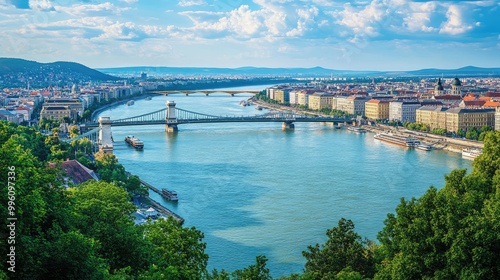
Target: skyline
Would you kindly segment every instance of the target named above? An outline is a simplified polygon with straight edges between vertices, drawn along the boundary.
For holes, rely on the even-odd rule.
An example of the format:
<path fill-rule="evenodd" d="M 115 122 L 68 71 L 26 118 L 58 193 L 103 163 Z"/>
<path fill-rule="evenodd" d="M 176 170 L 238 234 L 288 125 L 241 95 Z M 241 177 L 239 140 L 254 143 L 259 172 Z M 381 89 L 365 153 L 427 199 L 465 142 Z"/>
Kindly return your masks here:
<path fill-rule="evenodd" d="M 20 58 L 42 62 L 73 61 L 95 68 L 135 66 L 208 67 L 322 67 L 332 69 L 355 70 L 411 70 L 427 68 L 458 68 L 470 65 L 481 67 L 499 67 L 500 57 L 500 10 L 500 1 L 412 1 L 402 0 L 340 1 L 318 0 L 266 0 L 243 1 L 191 0 L 151 2 L 136 0 L 115 0 L 97 4 L 93 1 L 43 0 L 0 0 L 0 25 L 2 29 L 0 40 L 2 56 Z"/>

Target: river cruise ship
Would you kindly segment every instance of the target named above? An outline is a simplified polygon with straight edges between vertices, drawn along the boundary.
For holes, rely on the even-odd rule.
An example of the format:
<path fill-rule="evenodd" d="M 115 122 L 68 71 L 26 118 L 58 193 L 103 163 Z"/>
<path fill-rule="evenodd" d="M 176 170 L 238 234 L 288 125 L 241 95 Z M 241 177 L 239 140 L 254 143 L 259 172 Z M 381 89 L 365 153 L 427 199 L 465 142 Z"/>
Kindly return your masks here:
<path fill-rule="evenodd" d="M 474 159 L 481 154 L 482 154 L 482 150 L 477 148 L 466 148 L 462 150 L 462 158 L 466 159 L 470 159 L 472 160 Z"/>
<path fill-rule="evenodd" d="M 387 133 L 383 132 L 379 133 L 374 136 L 375 139 L 406 147 L 417 147 L 420 145 L 420 141 L 417 139 L 409 137 L 395 135 L 391 133 Z"/>
<path fill-rule="evenodd" d="M 143 149 L 144 145 L 143 141 L 133 136 L 130 135 L 125 137 L 125 142 L 133 147 L 137 149 Z"/>
<path fill-rule="evenodd" d="M 176 192 L 177 191 L 169 190 L 162 188 L 161 193 L 162 197 L 163 197 L 168 200 L 173 201 L 178 201 L 178 196 Z"/>

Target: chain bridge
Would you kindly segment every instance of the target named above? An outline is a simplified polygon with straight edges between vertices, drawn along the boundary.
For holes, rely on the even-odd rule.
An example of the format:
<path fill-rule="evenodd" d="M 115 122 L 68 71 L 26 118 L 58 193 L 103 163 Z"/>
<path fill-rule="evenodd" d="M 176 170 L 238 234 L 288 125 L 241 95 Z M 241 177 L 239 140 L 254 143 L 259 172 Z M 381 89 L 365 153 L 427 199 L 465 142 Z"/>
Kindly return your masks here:
<path fill-rule="evenodd" d="M 140 115 L 121 119 L 112 120 L 108 117 L 100 117 L 98 122 L 90 122 L 81 126 L 92 129 L 91 130 L 77 137 L 70 139 L 72 141 L 85 137 L 93 141 L 98 144 L 100 149 L 106 151 L 112 151 L 113 141 L 111 131 L 111 126 L 127 126 L 150 125 L 165 125 L 166 132 L 178 132 L 178 125 L 200 123 L 218 123 L 251 122 L 282 122 L 282 129 L 293 129 L 296 122 L 322 122 L 338 124 L 338 123 L 351 122 L 351 118 L 339 117 L 324 117 L 298 114 L 291 112 L 272 112 L 260 115 L 246 116 L 218 116 L 190 111 L 175 107 L 175 102 L 171 101 L 167 101 L 166 108 Z"/>

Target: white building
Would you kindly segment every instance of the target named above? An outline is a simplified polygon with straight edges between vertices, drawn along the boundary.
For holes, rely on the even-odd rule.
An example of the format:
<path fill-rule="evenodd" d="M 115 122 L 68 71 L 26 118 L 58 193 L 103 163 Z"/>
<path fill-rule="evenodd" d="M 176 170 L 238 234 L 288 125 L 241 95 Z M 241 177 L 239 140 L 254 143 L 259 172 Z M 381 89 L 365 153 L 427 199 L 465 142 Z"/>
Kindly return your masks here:
<path fill-rule="evenodd" d="M 399 121 L 403 123 L 406 122 L 416 122 L 416 110 L 421 107 L 421 103 L 417 101 L 392 101 L 389 105 L 389 121 Z"/>

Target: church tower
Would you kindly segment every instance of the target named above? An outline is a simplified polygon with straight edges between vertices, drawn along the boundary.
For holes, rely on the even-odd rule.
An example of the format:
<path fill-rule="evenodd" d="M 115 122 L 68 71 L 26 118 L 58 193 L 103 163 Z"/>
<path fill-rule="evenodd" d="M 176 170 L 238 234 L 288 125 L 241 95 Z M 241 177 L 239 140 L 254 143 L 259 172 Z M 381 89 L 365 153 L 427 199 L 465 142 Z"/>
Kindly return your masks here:
<path fill-rule="evenodd" d="M 462 93 L 461 90 L 462 86 L 460 80 L 458 78 L 454 78 L 454 79 L 451 85 L 452 86 L 451 93 L 453 95 L 460 95 L 460 97 Z"/>
<path fill-rule="evenodd" d="M 441 79 L 439 78 L 437 83 L 434 89 L 434 96 L 439 96 L 444 94 L 444 89 L 441 82 Z"/>

